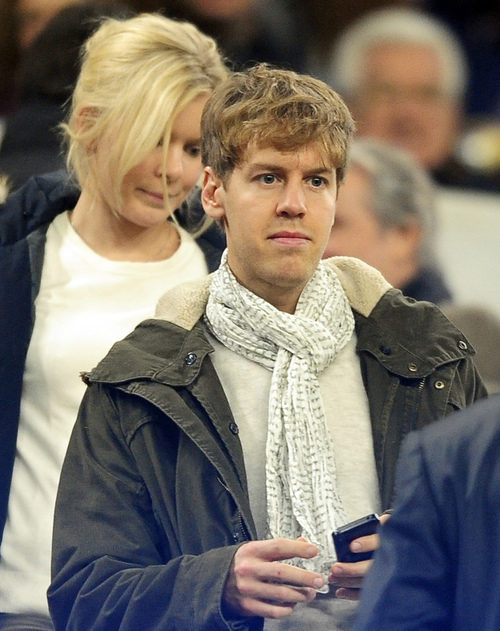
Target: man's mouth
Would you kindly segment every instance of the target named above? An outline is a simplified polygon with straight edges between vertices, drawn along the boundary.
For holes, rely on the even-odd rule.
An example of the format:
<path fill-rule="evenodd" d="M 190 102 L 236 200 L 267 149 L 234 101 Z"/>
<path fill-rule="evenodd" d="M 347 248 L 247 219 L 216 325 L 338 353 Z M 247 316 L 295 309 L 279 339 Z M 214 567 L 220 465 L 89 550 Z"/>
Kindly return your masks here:
<path fill-rule="evenodd" d="M 274 234 L 270 237 L 273 241 L 282 245 L 289 246 L 299 246 L 304 245 L 310 242 L 310 238 L 301 232 L 281 231 Z"/>

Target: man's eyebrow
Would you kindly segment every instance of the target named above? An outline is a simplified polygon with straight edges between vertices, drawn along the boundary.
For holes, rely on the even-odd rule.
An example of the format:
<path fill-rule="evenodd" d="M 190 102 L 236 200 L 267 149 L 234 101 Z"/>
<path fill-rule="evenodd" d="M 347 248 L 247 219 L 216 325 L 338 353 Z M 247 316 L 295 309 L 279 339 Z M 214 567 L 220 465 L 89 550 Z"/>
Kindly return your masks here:
<path fill-rule="evenodd" d="M 262 171 L 279 172 L 283 172 L 288 170 L 288 168 L 281 165 L 270 163 L 248 163 L 248 169 L 252 171 Z M 330 173 L 336 170 L 335 167 L 328 167 L 322 164 L 315 167 L 309 168 L 304 173 L 308 175 L 317 174 Z"/>
<path fill-rule="evenodd" d="M 261 171 L 259 170 L 266 171 L 278 171 L 276 170 L 282 171 L 286 169 L 282 166 L 271 163 L 248 163 L 248 167 L 250 170 Z"/>
<path fill-rule="evenodd" d="M 310 169 L 305 172 L 305 174 L 312 175 L 328 174 L 336 171 L 336 167 L 330 167 L 330 168 L 323 165 Z"/>

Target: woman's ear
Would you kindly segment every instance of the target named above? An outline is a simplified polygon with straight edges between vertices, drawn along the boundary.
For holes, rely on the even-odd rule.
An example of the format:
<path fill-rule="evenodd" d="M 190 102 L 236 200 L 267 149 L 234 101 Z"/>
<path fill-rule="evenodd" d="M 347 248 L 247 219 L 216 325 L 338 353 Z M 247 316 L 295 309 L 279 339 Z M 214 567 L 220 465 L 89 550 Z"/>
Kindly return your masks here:
<path fill-rule="evenodd" d="M 84 134 L 92 129 L 98 117 L 98 109 L 90 106 L 84 106 L 76 113 L 76 129 L 79 134 Z M 96 141 L 94 140 L 85 145 L 89 152 L 95 151 L 96 147 Z"/>
<path fill-rule="evenodd" d="M 206 214 L 214 220 L 221 220 L 225 215 L 225 189 L 221 178 L 213 171 L 212 167 L 204 167 L 203 182 L 201 196 L 202 204 Z"/>

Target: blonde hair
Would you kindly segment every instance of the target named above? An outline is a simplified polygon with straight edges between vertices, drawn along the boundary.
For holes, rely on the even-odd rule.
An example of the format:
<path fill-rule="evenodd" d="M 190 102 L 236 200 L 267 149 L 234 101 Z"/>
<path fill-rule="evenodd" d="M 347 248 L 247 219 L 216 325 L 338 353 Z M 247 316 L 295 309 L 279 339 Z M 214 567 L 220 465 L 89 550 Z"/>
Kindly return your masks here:
<path fill-rule="evenodd" d="M 313 142 L 317 142 L 326 163 L 335 168 L 338 185 L 343 181 L 349 145 L 355 126 L 349 110 L 339 95 L 323 82 L 309 76 L 260 64 L 248 70 L 233 74 L 213 92 L 206 105 L 202 117 L 201 153 L 203 165 L 210 165 L 223 181 L 244 158 L 248 145 L 271 146 L 283 151 L 293 151 Z"/>
<path fill-rule="evenodd" d="M 175 118 L 184 107 L 199 95 L 210 92 L 227 76 L 227 70 L 213 39 L 203 34 L 192 24 L 173 20 L 157 14 L 143 14 L 127 19 L 106 18 L 84 45 L 81 70 L 73 94 L 68 122 L 61 126 L 68 146 L 67 167 L 81 187 L 93 176 L 93 156 L 95 148 L 103 138 L 109 145 L 108 161 L 111 175 L 110 188 L 115 202 L 121 204 L 121 187 L 124 176 L 162 141 L 164 150 L 163 158 L 165 163 L 172 126 Z M 165 176 L 163 183 L 165 192 L 167 186 Z"/>

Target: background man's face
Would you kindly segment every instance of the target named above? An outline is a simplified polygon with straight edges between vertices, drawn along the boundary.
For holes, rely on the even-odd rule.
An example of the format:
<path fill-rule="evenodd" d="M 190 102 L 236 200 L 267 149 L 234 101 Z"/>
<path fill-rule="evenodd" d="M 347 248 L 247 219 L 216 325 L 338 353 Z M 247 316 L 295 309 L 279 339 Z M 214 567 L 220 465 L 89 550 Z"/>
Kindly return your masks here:
<path fill-rule="evenodd" d="M 352 256 L 360 259 L 378 269 L 390 283 L 397 287 L 407 281 L 408 269 L 417 267 L 418 249 L 421 238 L 421 231 L 414 222 L 405 226 L 384 226 L 373 209 L 374 195 L 372 178 L 364 169 L 352 164 L 348 171 L 344 182 L 339 191 L 337 203 L 335 222 L 323 257 L 336 256 Z"/>
<path fill-rule="evenodd" d="M 364 85 L 353 106 L 360 136 L 370 136 L 383 139 L 407 150 L 426 168 L 433 168 L 444 162 L 453 150 L 458 133 L 459 119 L 458 105 L 443 94 L 439 60 L 432 50 L 424 46 L 405 43 L 392 43 L 372 47 L 366 57 L 364 68 Z"/>

